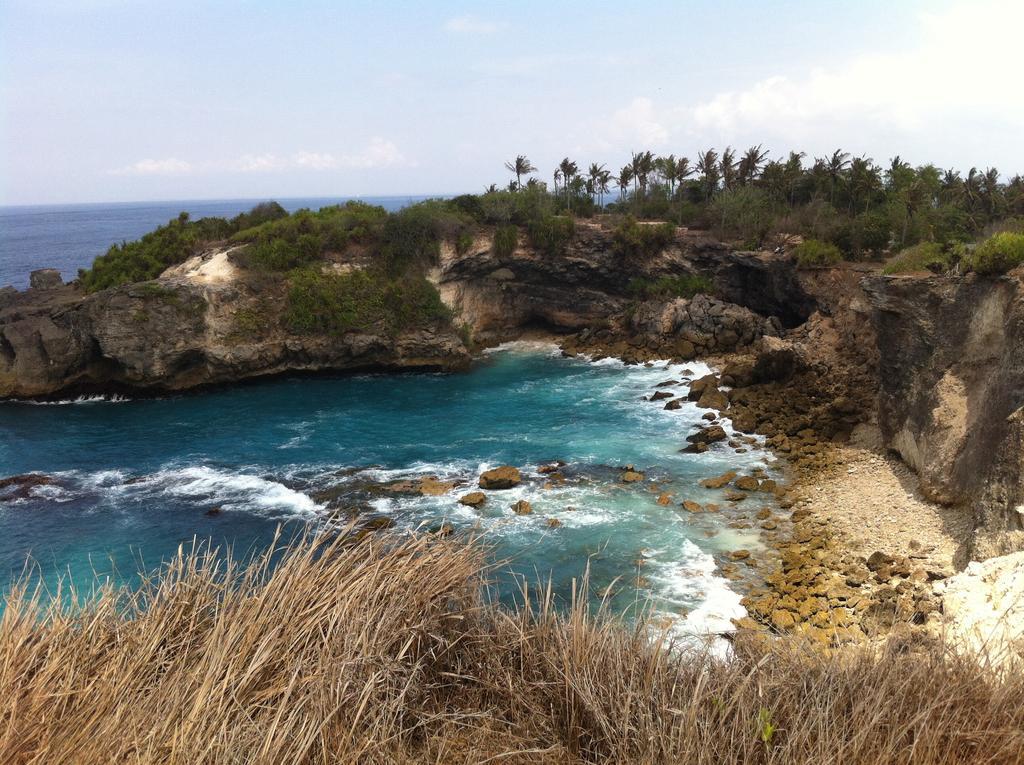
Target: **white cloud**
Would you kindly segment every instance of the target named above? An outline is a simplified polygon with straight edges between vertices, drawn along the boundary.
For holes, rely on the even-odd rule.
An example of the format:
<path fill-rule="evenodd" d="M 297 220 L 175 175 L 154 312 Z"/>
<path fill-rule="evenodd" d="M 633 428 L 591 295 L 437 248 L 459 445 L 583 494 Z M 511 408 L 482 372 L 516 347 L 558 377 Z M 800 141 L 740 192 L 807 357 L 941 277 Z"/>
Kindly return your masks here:
<path fill-rule="evenodd" d="M 319 170 L 362 168 L 363 169 L 400 165 L 405 163 L 405 158 L 394 142 L 375 136 L 362 151 L 352 154 L 335 155 L 330 153 L 300 151 L 291 158 L 291 163 L 297 167 Z"/>
<path fill-rule="evenodd" d="M 950 134 L 979 138 L 988 153 L 1014 159 L 1013 135 L 1024 132 L 1024 100 L 1015 95 L 1020 91 L 1019 35 L 1024 26 L 1024 2 L 997 0 L 962 3 L 920 17 L 916 44 L 897 51 L 879 50 L 815 69 L 798 78 L 772 74 L 760 80 L 720 92 L 701 102 L 657 105 L 647 98 L 637 98 L 611 115 L 607 132 L 609 146 L 626 150 L 637 144 L 652 148 L 670 142 L 684 150 L 700 148 L 696 145 L 769 141 L 779 149 L 804 148 L 816 151 L 839 145 L 858 151 L 923 154 L 921 159 L 936 159 L 929 152 L 953 154 L 959 150 L 948 143 Z"/>
<path fill-rule="evenodd" d="M 287 161 L 282 159 L 271 153 L 257 154 L 259 155 L 248 154 L 244 155 L 231 164 L 230 169 L 242 172 L 271 172 L 281 170 L 287 168 Z"/>
<path fill-rule="evenodd" d="M 246 154 L 233 160 L 208 162 L 195 164 L 176 159 L 166 159 L 160 160 L 146 159 L 109 172 L 116 175 L 181 175 L 193 173 L 213 174 L 218 173 L 272 173 L 293 170 L 313 170 L 318 171 L 356 169 L 368 169 L 409 164 L 396 144 L 392 141 L 379 137 L 373 137 L 363 149 L 354 153 L 339 154 L 303 150 L 288 156 L 280 156 L 273 153 Z"/>
<path fill-rule="evenodd" d="M 193 170 L 193 166 L 188 162 L 174 158 L 156 159 L 147 158 L 126 166 L 109 171 L 113 175 L 163 176 L 190 174 Z"/>
<path fill-rule="evenodd" d="M 637 149 L 660 146 L 666 143 L 669 137 L 669 130 L 662 122 L 656 111 L 653 101 L 645 97 L 637 97 L 632 100 L 629 105 L 616 111 L 612 116 L 608 130 L 608 134 L 613 141 L 620 144 L 634 145 Z"/>
<path fill-rule="evenodd" d="M 445 30 L 452 33 L 462 34 L 481 35 L 492 34 L 503 28 L 504 24 L 485 20 L 472 16 L 462 16 L 450 18 L 446 21 L 444 25 Z"/>

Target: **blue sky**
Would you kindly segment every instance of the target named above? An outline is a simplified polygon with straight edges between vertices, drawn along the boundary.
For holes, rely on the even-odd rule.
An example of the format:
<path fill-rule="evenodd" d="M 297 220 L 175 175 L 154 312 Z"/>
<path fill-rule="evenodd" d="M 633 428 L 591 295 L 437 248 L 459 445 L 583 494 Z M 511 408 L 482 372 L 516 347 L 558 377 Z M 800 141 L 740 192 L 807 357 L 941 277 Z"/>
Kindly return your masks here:
<path fill-rule="evenodd" d="M 1006 174 L 1024 171 L 1024 101 L 1020 94 L 1019 34 L 1024 27 L 1024 3 L 1015 1 L 943 2 L 533 2 L 206 2 L 5 0 L 0 6 L 0 204 L 204 198 L 471 192 L 508 179 L 501 164 L 518 153 L 526 153 L 547 178 L 561 156 L 619 167 L 635 149 L 693 157 L 700 148 L 764 144 L 776 155 L 795 147 L 820 156 L 838 147 L 882 161 L 897 153 L 911 161 L 963 167 L 997 166 Z"/>

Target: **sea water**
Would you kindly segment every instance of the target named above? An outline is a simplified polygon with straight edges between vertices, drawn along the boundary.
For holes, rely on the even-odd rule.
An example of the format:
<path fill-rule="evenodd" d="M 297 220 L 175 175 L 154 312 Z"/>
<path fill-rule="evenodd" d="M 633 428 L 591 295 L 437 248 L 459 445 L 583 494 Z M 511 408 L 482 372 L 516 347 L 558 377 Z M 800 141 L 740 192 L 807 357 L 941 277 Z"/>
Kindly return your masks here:
<path fill-rule="evenodd" d="M 133 572 L 152 568 L 196 538 L 234 547 L 236 554 L 268 544 L 281 524 L 287 531 L 330 524 L 332 509 L 314 499 L 325 489 L 363 515 L 390 517 L 399 533 L 449 524 L 456 534 L 478 535 L 501 563 L 494 575 L 499 594 L 512 598 L 520 585 L 551 581 L 558 596 L 569 598 L 573 581 L 589 571 L 592 594 L 611 592 L 610 607 L 625 612 L 645 604 L 685 633 L 728 630 L 729 619 L 743 614 L 739 595 L 720 574 L 715 561 L 726 551 L 760 544 L 752 531 L 729 528 L 726 513 L 688 513 L 679 506 L 682 500 L 722 501 L 698 481 L 731 469 L 769 468 L 769 453 L 755 445 L 742 455 L 722 442 L 700 455 L 679 451 L 706 412 L 690 401 L 674 412 L 648 398 L 659 382 L 699 377 L 709 371 L 702 363 L 626 366 L 617 361 L 563 358 L 553 344 L 515 343 L 487 352 L 468 373 L 283 378 L 225 389 L 154 399 L 90 399 L 54 404 L 0 403 L 0 477 L 34 471 L 54 477 L 55 484 L 36 487 L 28 498 L 0 502 L 0 573 L 7 579 L 23 570 L 28 555 L 49 583 L 62 575 L 87 585 L 97 573 L 131 583 Z M 485 470 L 505 463 L 519 467 L 525 480 L 514 489 L 488 492 L 487 504 L 476 510 L 458 503 Z M 427 476 L 464 483 L 443 496 L 366 494 L 366 485 Z M 565 483 L 551 483 L 537 468 L 556 460 L 564 461 Z M 626 484 L 620 479 L 626 464 L 646 473 L 646 481 Z M 520 498 L 531 502 L 533 513 L 518 516 L 510 506 Z M 668 390 L 685 394 L 685 384 Z"/>

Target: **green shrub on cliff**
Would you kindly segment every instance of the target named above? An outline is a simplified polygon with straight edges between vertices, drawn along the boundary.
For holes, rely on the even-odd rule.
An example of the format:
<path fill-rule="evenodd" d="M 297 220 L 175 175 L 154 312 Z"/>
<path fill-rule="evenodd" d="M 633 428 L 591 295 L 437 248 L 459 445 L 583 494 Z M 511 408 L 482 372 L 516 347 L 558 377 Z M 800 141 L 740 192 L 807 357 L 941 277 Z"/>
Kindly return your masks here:
<path fill-rule="evenodd" d="M 627 215 L 615 229 L 613 233 L 613 246 L 617 254 L 623 257 L 647 259 L 659 253 L 672 243 L 675 237 L 675 227 L 674 223 L 641 224 L 632 215 Z"/>
<path fill-rule="evenodd" d="M 531 245 L 541 253 L 550 257 L 556 257 L 564 253 L 575 233 L 575 225 L 573 219 L 567 216 L 545 215 L 530 221 L 527 227 L 527 232 Z"/>
<path fill-rule="evenodd" d="M 318 211 L 300 210 L 291 215 L 266 219 L 256 225 L 237 231 L 231 238 L 232 242 L 249 244 L 244 250 L 234 256 L 242 266 L 264 270 L 285 271 L 312 262 L 328 252 L 342 252 L 351 244 L 368 244 L 378 240 L 389 214 L 381 207 L 353 201 L 342 205 L 324 207 Z"/>
<path fill-rule="evenodd" d="M 708 278 L 698 275 L 682 275 L 678 276 L 666 276 L 653 280 L 638 278 L 632 279 L 627 286 L 627 292 L 635 298 L 644 300 L 653 299 L 691 298 L 698 294 L 713 294 L 713 284 Z"/>
<path fill-rule="evenodd" d="M 979 274 L 988 275 L 1002 274 L 1024 263 L 1024 233 L 1000 232 L 990 237 L 978 245 L 970 256 L 967 262 L 970 268 Z"/>
<path fill-rule="evenodd" d="M 288 213 L 285 208 L 275 201 L 268 201 L 256 205 L 247 212 L 241 213 L 233 218 L 230 223 L 233 231 L 239 231 L 261 225 L 265 223 L 287 217 Z"/>
<path fill-rule="evenodd" d="M 79 270 L 79 280 L 87 291 L 92 292 L 123 284 L 153 279 L 170 266 L 181 263 L 193 254 L 199 241 L 196 228 L 190 223 L 188 214 L 183 212 L 177 217 L 136 241 L 112 245 L 107 253 L 95 259 L 90 270 Z"/>
<path fill-rule="evenodd" d="M 186 212 L 180 213 L 178 217 L 142 236 L 139 240 L 112 245 L 106 253 L 96 258 L 89 269 L 79 270 L 79 279 L 86 291 L 93 292 L 106 288 L 157 278 L 165 269 L 183 262 L 196 253 L 206 244 L 236 236 L 241 227 L 254 230 L 288 215 L 276 201 L 260 204 L 228 221 L 223 218 L 208 217 L 193 221 Z"/>
<path fill-rule="evenodd" d="M 356 330 L 392 333 L 411 327 L 435 324 L 450 320 L 450 312 L 441 300 L 435 288 L 425 278 L 412 276 L 390 278 L 380 271 L 356 270 L 342 274 L 325 274 L 315 267 L 295 271 L 290 274 L 284 323 L 289 330 L 300 333 L 339 334 Z"/>
<path fill-rule="evenodd" d="M 918 244 L 903 250 L 883 268 L 883 274 L 894 274 L 920 272 L 924 271 L 943 272 L 949 269 L 952 261 L 951 254 L 939 244 L 934 242 L 927 242 Z"/>
<path fill-rule="evenodd" d="M 813 239 L 808 239 L 795 247 L 793 252 L 799 267 L 832 265 L 838 263 L 842 260 L 842 252 L 833 244 Z"/>
<path fill-rule="evenodd" d="M 388 216 L 383 227 L 381 244 L 378 256 L 383 267 L 393 276 L 403 273 L 411 267 L 422 267 L 436 262 L 440 253 L 440 243 L 444 240 L 459 241 L 463 234 L 471 233 L 474 226 L 473 218 L 444 200 L 428 200 L 407 207 Z"/>
<path fill-rule="evenodd" d="M 516 248 L 518 243 L 518 229 L 515 225 L 507 224 L 498 227 L 494 233 L 493 244 L 494 253 L 501 258 L 506 258 L 512 255 Z"/>

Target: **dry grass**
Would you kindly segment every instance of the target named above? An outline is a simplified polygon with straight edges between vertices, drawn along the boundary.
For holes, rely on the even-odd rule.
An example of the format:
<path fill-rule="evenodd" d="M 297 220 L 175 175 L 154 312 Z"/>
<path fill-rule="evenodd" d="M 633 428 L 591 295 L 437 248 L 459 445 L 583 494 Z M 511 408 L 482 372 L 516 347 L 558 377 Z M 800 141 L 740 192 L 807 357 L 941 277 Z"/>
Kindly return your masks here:
<path fill-rule="evenodd" d="M 60 610 L 39 595 L 17 587 L 0 624 L 0 763 L 364 763 L 405 762 L 824 763 L 1007 763 L 1024 761 L 1024 678 L 1019 672 L 998 672 L 942 650 L 865 652 L 826 657 L 785 641 L 739 648 L 729 662 L 687 652 L 580 608 L 560 613 L 542 604 L 513 612 L 485 604 L 481 586 L 485 555 L 477 546 L 426 538 L 305 541 L 290 548 L 278 566 L 268 566 L 269 554 L 245 567 L 203 550 L 186 550 L 136 593 L 101 588 L 80 608 Z"/>

